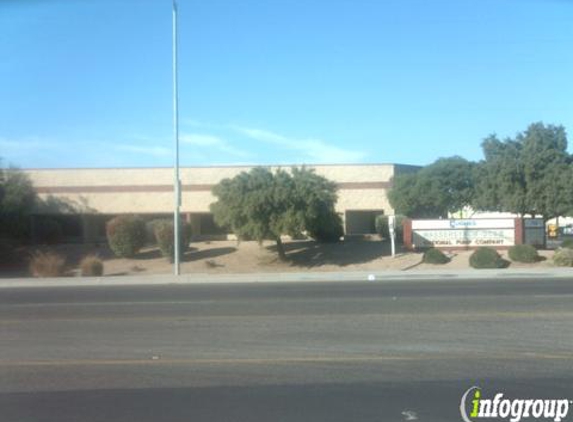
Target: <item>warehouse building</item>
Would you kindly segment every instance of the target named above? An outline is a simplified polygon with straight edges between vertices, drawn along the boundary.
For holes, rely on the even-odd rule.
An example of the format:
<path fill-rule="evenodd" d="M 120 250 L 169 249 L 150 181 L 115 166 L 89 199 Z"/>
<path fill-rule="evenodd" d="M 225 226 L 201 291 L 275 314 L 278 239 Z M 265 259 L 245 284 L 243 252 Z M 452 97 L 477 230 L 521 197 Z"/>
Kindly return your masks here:
<path fill-rule="evenodd" d="M 138 214 L 150 219 L 172 216 L 174 200 L 173 195 L 173 168 L 93 168 L 89 169 L 25 169 L 45 205 L 34 217 L 32 226 L 42 225 L 42 219 L 49 218 L 58 220 L 62 226 L 66 240 L 87 242 L 100 240 L 105 237 L 105 222 L 114 216 L 122 214 Z M 400 173 L 416 171 L 416 166 L 389 164 L 359 164 L 355 165 L 308 165 L 317 173 L 336 183 L 338 187 L 338 198 L 336 209 L 343 218 L 345 235 L 358 235 L 374 233 L 374 220 L 376 215 L 394 213 L 386 195 L 394 176 Z M 188 167 L 180 169 L 182 196 L 181 211 L 193 229 L 194 236 L 202 238 L 224 238 L 229 234 L 214 223 L 209 207 L 216 199 L 212 193 L 212 187 L 225 178 L 231 178 L 242 172 L 251 170 L 252 166 L 220 166 L 216 167 Z M 280 166 L 287 169 L 291 166 Z"/>

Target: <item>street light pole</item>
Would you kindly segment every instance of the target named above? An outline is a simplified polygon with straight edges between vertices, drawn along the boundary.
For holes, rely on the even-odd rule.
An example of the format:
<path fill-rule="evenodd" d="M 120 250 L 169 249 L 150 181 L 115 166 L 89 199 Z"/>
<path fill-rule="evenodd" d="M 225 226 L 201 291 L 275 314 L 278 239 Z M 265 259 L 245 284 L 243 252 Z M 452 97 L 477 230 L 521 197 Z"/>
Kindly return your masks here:
<path fill-rule="evenodd" d="M 172 29 L 173 65 L 173 126 L 175 154 L 174 161 L 174 225 L 174 274 L 179 276 L 180 272 L 180 218 L 179 219 L 181 200 L 181 189 L 179 177 L 179 149 L 178 94 L 178 66 L 177 56 L 178 48 L 177 43 L 178 39 L 177 34 L 177 0 L 173 0 L 172 5 Z"/>

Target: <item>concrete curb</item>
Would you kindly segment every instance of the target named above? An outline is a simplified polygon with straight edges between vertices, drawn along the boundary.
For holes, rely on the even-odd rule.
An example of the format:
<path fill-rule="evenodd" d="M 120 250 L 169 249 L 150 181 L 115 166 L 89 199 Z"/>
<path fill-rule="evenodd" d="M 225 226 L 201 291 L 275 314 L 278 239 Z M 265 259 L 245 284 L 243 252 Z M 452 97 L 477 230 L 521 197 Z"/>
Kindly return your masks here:
<path fill-rule="evenodd" d="M 562 279 L 573 279 L 573 270 L 568 268 L 545 268 L 547 269 L 485 270 L 466 270 L 450 271 L 430 270 L 410 271 L 330 272 L 301 273 L 297 272 L 281 273 L 262 273 L 216 274 L 196 273 L 177 276 L 171 274 L 143 276 L 78 277 L 56 278 L 44 279 L 24 278 L 0 279 L 0 288 L 80 287 L 97 286 L 177 285 L 225 284 L 258 283 L 331 282 L 367 281 L 372 282 L 402 282 L 428 280 L 432 281 L 449 279 L 466 280 L 489 279 L 525 279 L 529 280 Z"/>

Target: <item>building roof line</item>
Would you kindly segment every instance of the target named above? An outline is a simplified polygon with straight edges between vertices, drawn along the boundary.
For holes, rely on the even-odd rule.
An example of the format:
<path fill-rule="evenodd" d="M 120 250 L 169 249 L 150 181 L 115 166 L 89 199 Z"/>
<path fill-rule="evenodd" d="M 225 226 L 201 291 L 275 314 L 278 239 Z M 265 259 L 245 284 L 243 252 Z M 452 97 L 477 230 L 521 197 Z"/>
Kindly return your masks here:
<path fill-rule="evenodd" d="M 324 163 L 322 164 L 255 164 L 249 165 L 245 164 L 237 165 L 218 165 L 180 166 L 180 169 L 201 169 L 224 168 L 242 168 L 265 167 L 338 167 L 356 167 L 360 166 L 364 167 L 369 166 L 391 166 L 414 167 L 422 167 L 417 165 L 394 163 L 356 163 L 352 164 L 348 163 Z M 172 169 L 172 166 L 159 166 L 155 167 L 151 166 L 143 166 L 139 167 L 135 166 L 133 167 L 56 167 L 34 168 L 20 168 L 20 170 L 27 171 L 49 171 L 60 170 L 64 171 L 69 170 L 145 170 L 168 169 Z"/>

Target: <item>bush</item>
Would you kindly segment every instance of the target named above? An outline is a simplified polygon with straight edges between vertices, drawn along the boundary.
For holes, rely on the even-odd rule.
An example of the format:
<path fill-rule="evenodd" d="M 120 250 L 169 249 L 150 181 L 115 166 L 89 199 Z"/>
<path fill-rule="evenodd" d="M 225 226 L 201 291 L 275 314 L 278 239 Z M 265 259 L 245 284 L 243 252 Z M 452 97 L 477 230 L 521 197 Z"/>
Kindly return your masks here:
<path fill-rule="evenodd" d="M 567 248 L 559 248 L 554 254 L 553 261 L 556 266 L 573 267 L 573 249 Z"/>
<path fill-rule="evenodd" d="M 16 260 L 15 243 L 10 239 L 0 236 L 0 266 L 7 266 L 14 263 Z"/>
<path fill-rule="evenodd" d="M 480 247 L 472 253 L 469 259 L 470 266 L 477 269 L 502 268 L 506 266 L 506 263 L 495 249 L 488 247 Z"/>
<path fill-rule="evenodd" d="M 315 241 L 322 243 L 330 243 L 339 242 L 344 233 L 341 217 L 335 212 L 330 212 L 321 218 L 317 219 L 312 226 L 307 228 L 308 233 Z"/>
<path fill-rule="evenodd" d="M 385 239 L 389 239 L 390 237 L 388 219 L 388 215 L 378 215 L 375 219 L 375 230 L 381 237 Z M 403 241 L 403 222 L 406 217 L 402 215 L 395 215 L 395 238 L 397 242 L 402 243 Z"/>
<path fill-rule="evenodd" d="M 121 257 L 132 257 L 145 245 L 145 223 L 141 218 L 134 216 L 118 216 L 109 221 L 106 225 L 106 232 L 109 245 L 116 256 Z"/>
<path fill-rule="evenodd" d="M 573 249 L 573 239 L 565 239 L 561 244 L 561 248 L 564 248 Z"/>
<path fill-rule="evenodd" d="M 509 248 L 508 255 L 511 260 L 516 262 L 531 263 L 539 261 L 539 255 L 537 250 L 533 246 L 524 244 L 522 245 L 515 245 Z"/>
<path fill-rule="evenodd" d="M 98 256 L 94 255 L 89 255 L 84 257 L 80 263 L 81 276 L 102 276 L 104 267 L 103 262 Z"/>
<path fill-rule="evenodd" d="M 424 252 L 423 259 L 423 263 L 436 264 L 447 264 L 450 260 L 442 251 L 436 248 L 430 248 Z"/>
<path fill-rule="evenodd" d="M 30 271 L 33 277 L 58 277 L 64 275 L 65 259 L 61 256 L 52 252 L 43 253 L 45 252 L 37 252 L 33 254 L 30 264 Z"/>
<path fill-rule="evenodd" d="M 153 226 L 154 228 L 154 232 L 157 244 L 163 256 L 168 258 L 172 263 L 174 259 L 174 226 L 173 221 L 165 219 L 166 220 L 156 220 Z M 191 232 L 190 227 L 187 223 L 181 222 L 180 225 L 180 254 L 182 255 L 189 243 Z"/>
<path fill-rule="evenodd" d="M 44 218 L 36 222 L 36 228 L 35 226 L 37 241 L 41 243 L 54 244 L 60 243 L 63 237 L 63 230 L 61 224 L 56 220 L 52 218 Z"/>
<path fill-rule="evenodd" d="M 154 228 L 156 223 L 159 222 L 166 221 L 166 219 L 157 219 L 157 218 L 145 222 L 145 226 L 146 238 L 145 243 L 148 245 L 156 245 L 155 231 Z"/>

